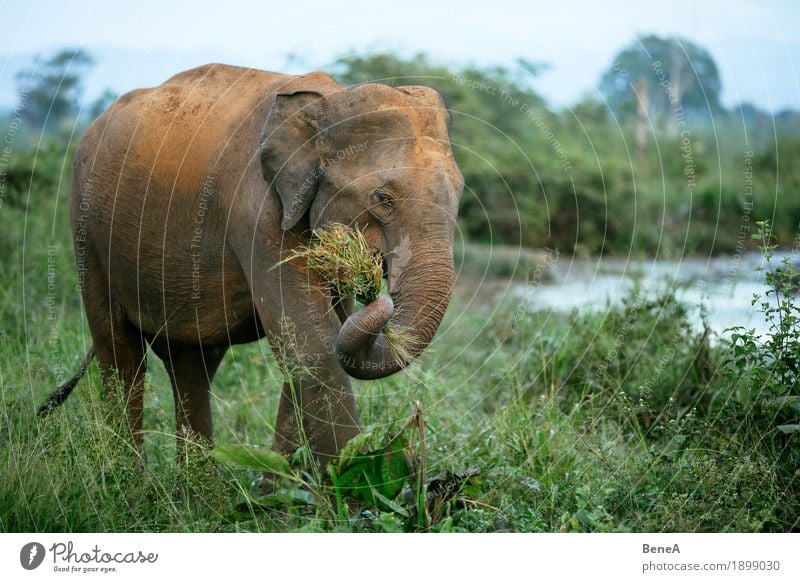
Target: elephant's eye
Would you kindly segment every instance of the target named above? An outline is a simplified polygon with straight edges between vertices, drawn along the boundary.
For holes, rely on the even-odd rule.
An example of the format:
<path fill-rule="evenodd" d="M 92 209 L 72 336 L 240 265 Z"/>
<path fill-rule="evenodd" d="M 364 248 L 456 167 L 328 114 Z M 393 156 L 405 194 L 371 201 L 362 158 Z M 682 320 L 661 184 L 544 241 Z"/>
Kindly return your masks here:
<path fill-rule="evenodd" d="M 386 192 L 381 190 L 377 190 L 374 195 L 379 204 L 388 209 L 392 209 L 395 207 L 394 202 L 390 195 Z"/>

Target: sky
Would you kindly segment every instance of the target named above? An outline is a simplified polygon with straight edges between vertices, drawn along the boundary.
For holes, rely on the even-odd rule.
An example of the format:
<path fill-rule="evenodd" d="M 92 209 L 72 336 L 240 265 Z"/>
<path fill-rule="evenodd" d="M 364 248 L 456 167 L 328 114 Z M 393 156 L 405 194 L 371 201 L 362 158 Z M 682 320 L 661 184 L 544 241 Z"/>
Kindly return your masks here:
<path fill-rule="evenodd" d="M 722 101 L 726 107 L 748 101 L 765 110 L 800 109 L 800 3 L 795 0 L 655 0 L 643 2 L 559 0 L 555 2 L 496 0 L 482 2 L 417 0 L 399 2 L 338 0 L 331 2 L 299 0 L 278 3 L 262 0 L 226 0 L 179 2 L 175 0 L 62 0 L 6 0 L 2 5 L 3 24 L 0 39 L 0 110 L 15 106 L 15 72 L 34 63 L 38 55 L 48 56 L 65 47 L 84 47 L 98 61 L 87 81 L 87 100 L 97 96 L 107 87 L 118 93 L 139 87 L 156 85 L 180 71 L 211 61 L 297 74 L 323 67 L 342 54 L 395 50 L 407 55 L 421 50 L 445 64 L 513 65 L 517 57 L 550 65 L 532 84 L 554 108 L 563 108 L 588 95 L 595 95 L 600 76 L 614 61 L 615 54 L 641 33 L 683 37 L 705 47 L 717 61 L 723 84 Z M 295 54 L 301 58 L 292 62 L 287 55 Z"/>

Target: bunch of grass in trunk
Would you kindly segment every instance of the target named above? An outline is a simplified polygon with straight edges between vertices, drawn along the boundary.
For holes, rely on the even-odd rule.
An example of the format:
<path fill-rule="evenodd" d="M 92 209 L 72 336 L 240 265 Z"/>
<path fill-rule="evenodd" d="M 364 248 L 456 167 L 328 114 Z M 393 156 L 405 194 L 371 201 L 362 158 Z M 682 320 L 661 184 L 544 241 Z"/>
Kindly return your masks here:
<path fill-rule="evenodd" d="M 383 276 L 382 257 L 378 251 L 370 247 L 361 231 L 343 224 L 336 223 L 315 230 L 310 242 L 293 250 L 289 257 L 280 263 L 303 258 L 307 265 L 320 276 L 322 288 L 342 298 L 353 298 L 366 306 L 376 300 L 381 290 Z M 412 359 L 411 347 L 414 339 L 408 327 L 387 323 L 382 331 L 387 343 L 398 361 L 406 363 Z"/>

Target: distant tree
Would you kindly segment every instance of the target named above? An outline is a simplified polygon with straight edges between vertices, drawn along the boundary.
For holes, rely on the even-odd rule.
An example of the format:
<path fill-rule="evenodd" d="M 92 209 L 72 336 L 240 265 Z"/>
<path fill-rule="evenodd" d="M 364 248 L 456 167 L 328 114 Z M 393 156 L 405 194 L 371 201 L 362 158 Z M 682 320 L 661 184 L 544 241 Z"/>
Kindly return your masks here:
<path fill-rule="evenodd" d="M 25 101 L 24 118 L 39 130 L 58 129 L 63 121 L 77 116 L 79 105 L 83 90 L 83 76 L 93 63 L 92 57 L 82 49 L 64 49 L 47 60 L 39 60 L 29 68 L 19 71 L 16 76 L 21 101 Z"/>
<path fill-rule="evenodd" d="M 603 75 L 600 82 L 600 89 L 611 108 L 618 117 L 630 119 L 638 113 L 656 124 L 666 124 L 668 128 L 674 129 L 674 123 L 667 123 L 674 118 L 675 110 L 681 108 L 688 117 L 706 116 L 710 113 L 719 113 L 722 109 L 720 103 L 721 81 L 715 61 L 707 50 L 689 41 L 677 38 L 663 38 L 653 35 L 640 37 L 615 56 L 613 64 Z"/>
<path fill-rule="evenodd" d="M 782 136 L 788 136 L 796 141 L 798 140 L 797 136 L 800 136 L 800 111 L 791 109 L 785 109 L 778 112 L 774 115 L 774 122 L 778 134 Z"/>
<path fill-rule="evenodd" d="M 90 106 L 88 112 L 89 119 L 93 120 L 100 116 L 104 112 L 116 101 L 119 95 L 115 92 L 107 87 L 103 92 Z"/>
<path fill-rule="evenodd" d="M 594 124 L 603 126 L 609 122 L 609 116 L 607 107 L 599 101 L 591 97 L 585 97 L 574 104 L 568 111 L 573 116 L 584 124 Z"/>
<path fill-rule="evenodd" d="M 550 64 L 539 61 L 532 61 L 522 58 L 518 58 L 515 62 L 518 67 L 528 76 L 531 78 L 537 77 L 550 68 Z M 524 84 L 524 79 L 519 81 Z"/>

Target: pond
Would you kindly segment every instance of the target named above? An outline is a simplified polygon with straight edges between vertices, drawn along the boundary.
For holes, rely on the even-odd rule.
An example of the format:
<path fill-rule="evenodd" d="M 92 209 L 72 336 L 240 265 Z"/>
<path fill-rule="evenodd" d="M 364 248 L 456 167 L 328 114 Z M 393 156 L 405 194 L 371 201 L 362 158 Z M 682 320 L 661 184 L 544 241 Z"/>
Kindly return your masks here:
<path fill-rule="evenodd" d="M 764 335 L 770 328 L 763 315 L 751 304 L 754 294 L 764 295 L 766 288 L 763 274 L 756 269 L 763 261 L 757 251 L 735 256 L 686 258 L 677 261 L 653 260 L 627 260 L 618 258 L 572 259 L 558 259 L 548 263 L 548 277 L 526 284 L 515 284 L 510 290 L 510 295 L 525 304 L 529 310 L 602 310 L 619 303 L 629 292 L 638 278 L 642 283 L 642 292 L 647 296 L 654 296 L 662 290 L 672 288 L 677 298 L 691 309 L 697 327 L 702 329 L 701 305 L 704 306 L 705 318 L 710 328 L 720 336 L 730 327 L 743 326 Z M 776 254 L 773 265 L 779 264 L 782 255 Z"/>

